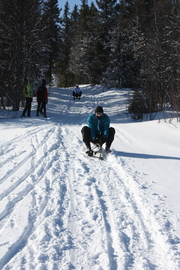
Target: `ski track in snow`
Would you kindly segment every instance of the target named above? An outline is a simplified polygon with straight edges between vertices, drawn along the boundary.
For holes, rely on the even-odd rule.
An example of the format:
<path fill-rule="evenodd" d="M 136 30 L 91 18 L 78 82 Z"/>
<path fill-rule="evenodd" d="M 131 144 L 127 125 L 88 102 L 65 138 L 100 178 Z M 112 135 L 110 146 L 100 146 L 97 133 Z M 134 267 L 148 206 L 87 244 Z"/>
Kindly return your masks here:
<path fill-rule="evenodd" d="M 40 269 L 44 270 L 55 269 L 65 270 L 69 269 L 100 270 L 173 270 L 180 269 L 179 254 L 176 248 L 176 238 L 171 232 L 171 224 L 168 220 L 160 205 L 150 204 L 146 195 L 146 187 L 143 183 L 143 174 L 136 171 L 121 157 L 112 152 L 105 161 L 87 157 L 82 153 L 84 149 L 78 148 L 82 144 L 80 132 L 81 126 L 75 125 L 47 123 L 46 125 L 31 128 L 24 135 L 18 136 L 9 143 L 4 143 L 1 147 L 6 154 L 4 158 L 0 156 L 0 252 L 0 269 L 6 270 L 15 269 L 25 270 Z M 19 210 L 23 204 L 27 212 L 23 213 Z M 97 99 L 89 98 L 94 104 L 99 103 Z M 12 243 L 11 234 L 16 235 L 16 240 Z M 72 107 L 70 112 L 76 112 L 76 108 Z M 19 144 L 23 145 L 20 151 Z"/>

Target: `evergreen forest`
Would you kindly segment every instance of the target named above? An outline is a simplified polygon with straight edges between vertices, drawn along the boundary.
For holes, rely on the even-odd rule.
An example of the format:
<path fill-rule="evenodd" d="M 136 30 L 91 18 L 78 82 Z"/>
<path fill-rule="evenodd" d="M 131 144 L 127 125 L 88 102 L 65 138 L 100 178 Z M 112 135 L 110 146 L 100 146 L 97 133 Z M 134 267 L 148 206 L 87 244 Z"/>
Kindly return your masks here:
<path fill-rule="evenodd" d="M 114 87 L 120 89 L 125 87 L 133 90 L 133 94 L 129 102 L 128 112 L 134 115 L 134 119 L 142 119 L 144 114 L 153 114 L 159 111 L 170 109 L 179 113 L 180 109 L 180 0 L 96 0 L 89 5 L 87 0 L 81 0 L 81 6 L 75 5 L 71 12 L 68 0 L 63 9 L 58 8 L 58 0 L 0 0 L 0 86 L 1 106 L 3 106 L 3 100 L 4 96 L 14 111 L 19 111 L 23 98 L 22 89 L 28 78 L 32 78 L 36 84 L 44 77 L 50 86 L 56 76 L 59 87 L 71 87 L 77 84 L 99 84 L 108 89 Z"/>

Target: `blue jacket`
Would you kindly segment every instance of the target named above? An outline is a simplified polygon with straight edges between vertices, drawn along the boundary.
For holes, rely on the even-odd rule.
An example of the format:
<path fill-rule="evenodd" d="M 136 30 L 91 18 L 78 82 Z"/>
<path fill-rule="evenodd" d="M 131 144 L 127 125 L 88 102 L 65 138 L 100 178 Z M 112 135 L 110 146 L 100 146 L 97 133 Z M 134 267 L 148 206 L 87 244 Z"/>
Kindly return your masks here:
<path fill-rule="evenodd" d="M 76 86 L 74 89 L 74 91 L 76 94 L 80 94 L 81 90 L 79 87 L 80 86 Z"/>
<path fill-rule="evenodd" d="M 88 117 L 87 122 L 89 129 L 90 127 L 91 138 L 94 139 L 99 135 L 103 135 L 106 138 L 108 138 L 108 134 L 109 130 L 110 121 L 109 117 L 105 114 L 103 112 L 103 114 L 101 118 L 102 119 L 98 119 L 95 114 L 92 114 Z"/>

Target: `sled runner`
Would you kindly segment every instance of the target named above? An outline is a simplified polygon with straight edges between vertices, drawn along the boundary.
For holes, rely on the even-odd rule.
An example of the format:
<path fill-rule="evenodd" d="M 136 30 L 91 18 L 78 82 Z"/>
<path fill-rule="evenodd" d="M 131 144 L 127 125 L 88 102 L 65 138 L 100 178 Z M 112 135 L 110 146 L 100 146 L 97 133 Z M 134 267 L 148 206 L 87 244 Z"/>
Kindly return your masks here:
<path fill-rule="evenodd" d="M 81 96 L 74 96 L 73 99 L 74 100 L 78 99 L 79 101 L 81 98 Z"/>
<path fill-rule="evenodd" d="M 90 155 L 88 154 L 89 157 L 95 157 L 101 160 L 104 160 L 108 153 L 112 152 L 109 150 L 108 151 L 103 148 L 102 145 L 103 144 L 97 143 L 95 144 L 94 144 L 91 150 L 91 154 Z"/>
<path fill-rule="evenodd" d="M 93 151 L 95 156 L 97 156 L 100 160 L 104 160 L 107 154 L 111 152 L 109 151 L 105 151 L 105 150 L 101 145 L 97 145 L 93 148 L 95 148 L 95 151 Z"/>

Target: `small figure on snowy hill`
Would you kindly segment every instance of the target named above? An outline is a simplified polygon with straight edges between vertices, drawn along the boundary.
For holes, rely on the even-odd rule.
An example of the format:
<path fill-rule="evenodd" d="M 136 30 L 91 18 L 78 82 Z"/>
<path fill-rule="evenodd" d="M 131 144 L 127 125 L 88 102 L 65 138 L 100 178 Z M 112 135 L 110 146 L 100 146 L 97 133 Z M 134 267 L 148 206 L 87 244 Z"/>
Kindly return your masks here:
<path fill-rule="evenodd" d="M 48 102 L 48 92 L 46 86 L 46 80 L 43 79 L 42 82 L 42 84 L 38 89 L 36 93 L 37 100 L 38 104 L 36 117 L 37 116 L 39 116 L 39 112 L 43 110 L 44 116 L 44 118 L 47 118 L 46 113 L 46 105 Z"/>
<path fill-rule="evenodd" d="M 95 110 L 95 113 L 90 115 L 87 120 L 87 122 L 88 126 L 84 126 L 81 131 L 83 140 L 87 148 L 86 153 L 88 156 L 92 156 L 93 152 L 91 148 L 91 142 L 94 144 L 99 144 L 102 146 L 105 142 L 106 144 L 105 152 L 110 152 L 110 147 L 114 139 L 115 131 L 116 130 L 112 127 L 108 127 L 110 126 L 110 120 L 107 114 L 105 114 L 102 107 L 98 106 Z"/>
<path fill-rule="evenodd" d="M 73 91 L 72 94 L 74 101 L 76 98 L 80 100 L 81 98 L 82 92 L 79 86 L 79 85 L 76 84 L 76 86 Z"/>

